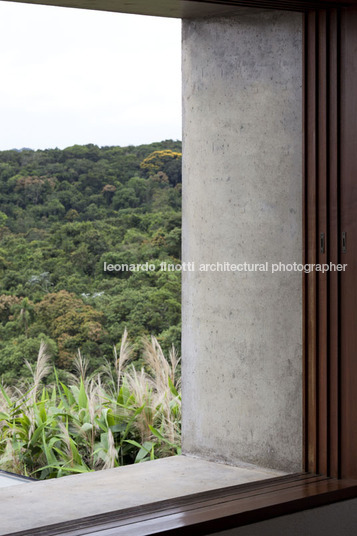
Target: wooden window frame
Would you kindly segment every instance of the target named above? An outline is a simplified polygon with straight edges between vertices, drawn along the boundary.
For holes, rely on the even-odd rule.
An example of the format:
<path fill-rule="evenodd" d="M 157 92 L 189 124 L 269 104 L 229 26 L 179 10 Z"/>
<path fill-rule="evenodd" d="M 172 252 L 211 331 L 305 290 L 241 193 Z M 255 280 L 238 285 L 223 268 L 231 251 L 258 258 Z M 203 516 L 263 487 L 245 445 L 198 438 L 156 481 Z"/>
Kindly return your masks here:
<path fill-rule="evenodd" d="M 305 16 L 304 59 L 305 68 L 304 87 L 304 230 L 304 262 L 309 263 L 339 263 L 354 262 L 351 244 L 346 256 L 342 246 L 342 224 L 348 210 L 346 201 L 354 186 L 356 163 L 356 155 L 350 142 L 356 135 L 354 100 L 357 89 L 357 71 L 353 55 L 357 45 L 357 8 L 308 11 Z M 354 328 L 353 323 L 357 311 L 348 303 L 347 294 L 354 283 L 350 272 L 339 272 L 319 273 L 314 272 L 305 276 L 303 289 L 304 339 L 303 397 L 304 403 L 304 464 L 306 471 L 341 478 L 357 479 L 357 401 L 356 390 L 357 368 Z M 325 247 L 320 246 L 321 237 Z M 349 308 L 346 316 L 346 303 Z"/>

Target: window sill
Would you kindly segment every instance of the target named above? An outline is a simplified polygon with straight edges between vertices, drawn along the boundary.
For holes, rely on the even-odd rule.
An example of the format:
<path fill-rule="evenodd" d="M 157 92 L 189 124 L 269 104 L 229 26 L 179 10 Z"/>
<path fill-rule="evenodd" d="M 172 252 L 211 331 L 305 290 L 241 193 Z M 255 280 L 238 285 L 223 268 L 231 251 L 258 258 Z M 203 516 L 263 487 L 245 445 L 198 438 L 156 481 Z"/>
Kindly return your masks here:
<path fill-rule="evenodd" d="M 143 505 L 160 504 L 168 499 L 175 500 L 179 498 L 213 490 L 217 488 L 223 488 L 278 476 L 282 474 L 267 470 L 250 467 L 244 468 L 233 467 L 188 456 L 178 456 L 109 470 L 70 476 L 58 479 L 36 482 L 0 490 L 0 535 L 38 529 L 43 526 L 65 523 L 88 517 L 105 515 L 109 512 L 124 511 L 131 508 L 140 509 Z"/>
<path fill-rule="evenodd" d="M 194 529 L 195 536 L 208 534 L 335 502 L 341 500 L 357 497 L 357 482 L 337 480 L 309 474 L 299 474 L 273 477 L 273 472 L 255 469 L 231 467 L 185 456 L 181 456 L 107 471 L 74 476 L 4 489 L 0 492 L 1 535 L 34 536 L 52 536 L 57 535 L 78 536 L 88 534 L 104 536 L 140 536 L 158 534 L 176 535 L 188 533 L 190 527 Z"/>

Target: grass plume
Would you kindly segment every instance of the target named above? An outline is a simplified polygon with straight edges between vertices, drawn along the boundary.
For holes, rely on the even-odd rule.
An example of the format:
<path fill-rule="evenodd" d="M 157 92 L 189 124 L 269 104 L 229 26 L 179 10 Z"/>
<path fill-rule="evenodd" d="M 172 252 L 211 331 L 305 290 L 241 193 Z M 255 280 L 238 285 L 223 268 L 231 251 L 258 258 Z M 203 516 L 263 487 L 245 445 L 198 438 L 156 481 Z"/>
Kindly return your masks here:
<path fill-rule="evenodd" d="M 142 367 L 139 371 L 131 364 L 132 350 L 126 329 L 120 344 L 119 354 L 114 348 L 113 362 L 92 376 L 88 376 L 88 363 L 79 350 L 75 364 L 75 373 L 68 382 L 60 382 L 55 371 L 56 382 L 52 385 L 44 386 L 43 381 L 51 371 L 46 345 L 41 343 L 35 366 L 26 363 L 31 372 L 31 381 L 10 389 L 2 386 L 0 392 L 0 468 L 22 474 L 31 475 L 41 479 L 64 476 L 70 474 L 109 468 L 180 453 L 181 398 L 179 389 L 178 368 L 179 360 L 173 348 L 167 360 L 158 342 L 154 337 L 143 340 Z"/>

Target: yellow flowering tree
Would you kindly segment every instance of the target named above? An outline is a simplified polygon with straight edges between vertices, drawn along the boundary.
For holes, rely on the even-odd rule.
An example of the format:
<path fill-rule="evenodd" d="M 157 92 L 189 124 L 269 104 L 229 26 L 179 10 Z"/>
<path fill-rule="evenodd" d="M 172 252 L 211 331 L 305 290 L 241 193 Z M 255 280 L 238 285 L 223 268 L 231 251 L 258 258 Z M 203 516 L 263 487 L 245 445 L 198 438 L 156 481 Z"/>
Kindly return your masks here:
<path fill-rule="evenodd" d="M 154 176 L 161 172 L 166 174 L 170 183 L 174 186 L 182 181 L 181 165 L 182 157 L 182 153 L 171 151 L 173 150 L 159 150 L 151 153 L 141 162 L 140 167 L 143 170 L 150 176 Z"/>

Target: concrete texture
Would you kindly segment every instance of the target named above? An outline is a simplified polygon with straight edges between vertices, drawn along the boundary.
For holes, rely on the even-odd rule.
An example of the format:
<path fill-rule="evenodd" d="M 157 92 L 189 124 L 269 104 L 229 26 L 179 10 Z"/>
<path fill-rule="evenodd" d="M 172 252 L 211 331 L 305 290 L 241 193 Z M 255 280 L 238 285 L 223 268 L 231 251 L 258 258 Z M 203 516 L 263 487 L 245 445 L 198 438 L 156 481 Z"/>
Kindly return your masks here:
<path fill-rule="evenodd" d="M 353 499 L 322 507 L 304 511 L 251 525 L 218 533 L 215 535 L 226 536 L 323 536 L 355 536 L 357 531 L 357 499 Z"/>
<path fill-rule="evenodd" d="M 228 272 L 202 272 L 198 270 L 201 263 L 256 263 L 301 262 L 302 252 L 302 88 L 302 15 L 294 13 L 242 8 L 238 17 L 183 21 L 183 261 L 194 261 L 196 271 L 183 273 L 183 344 L 182 353 L 183 419 L 183 452 L 238 465 L 246 462 L 289 472 L 302 470 L 302 385 L 301 370 L 302 336 L 301 273 Z"/>
<path fill-rule="evenodd" d="M 0 490 L 0 536 L 22 530 L 31 530 L 48 525 L 142 505 L 199 492 L 280 476 L 280 473 L 268 471 L 259 468 L 241 469 L 184 456 L 179 456 L 103 471 L 70 476 L 59 479 L 38 482 Z"/>

